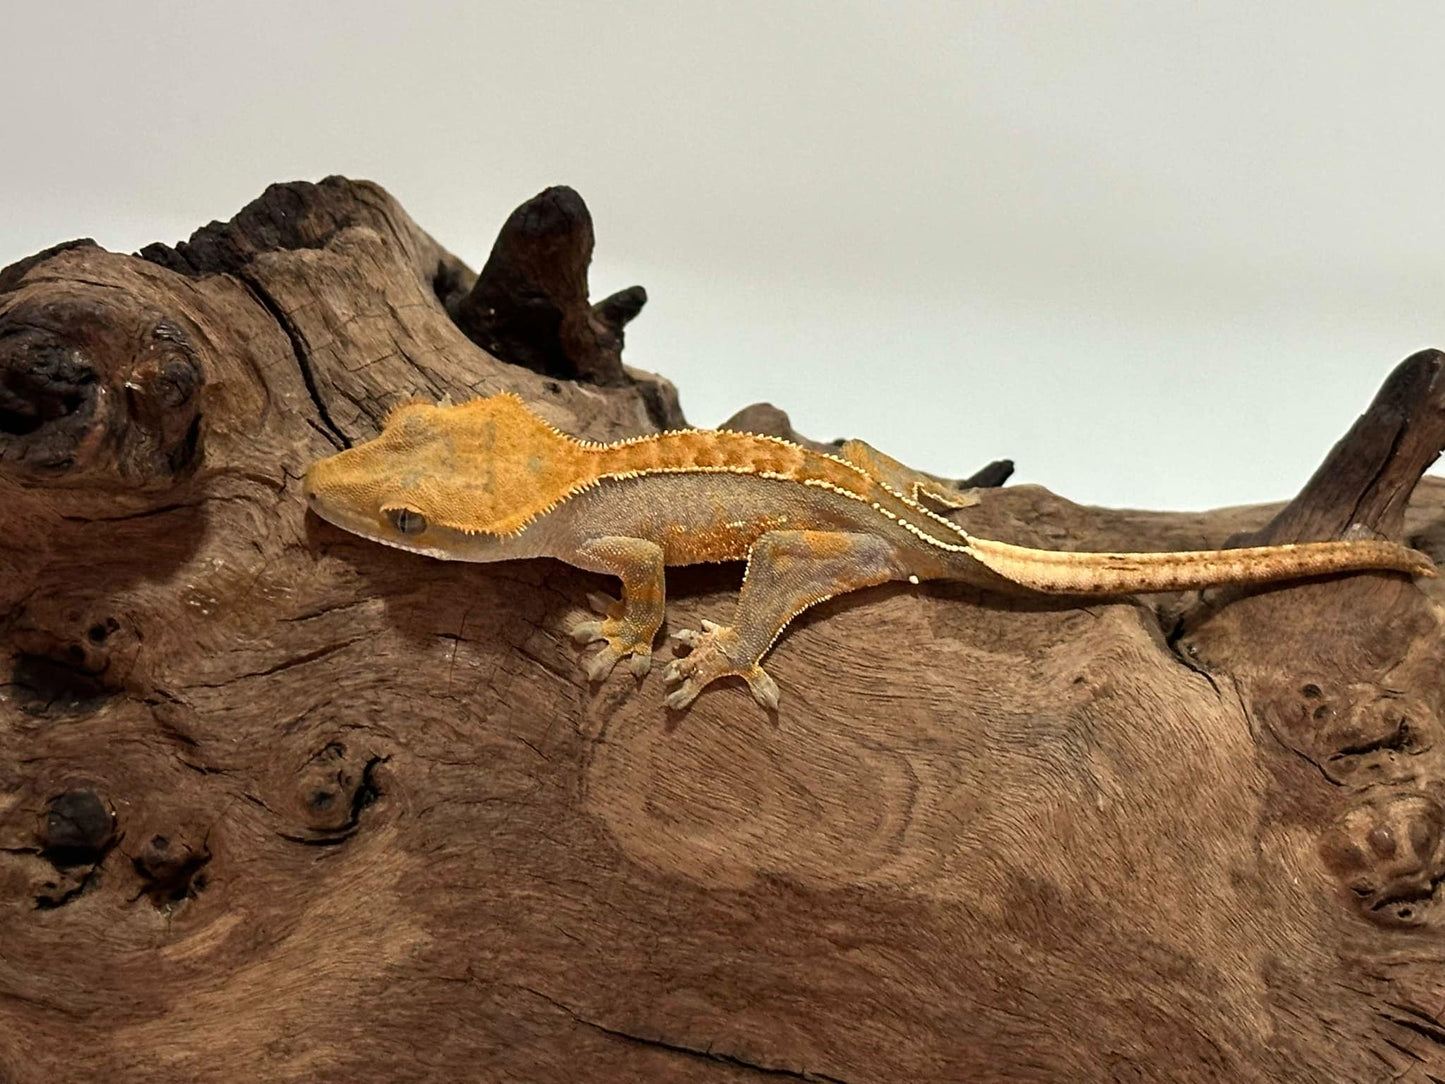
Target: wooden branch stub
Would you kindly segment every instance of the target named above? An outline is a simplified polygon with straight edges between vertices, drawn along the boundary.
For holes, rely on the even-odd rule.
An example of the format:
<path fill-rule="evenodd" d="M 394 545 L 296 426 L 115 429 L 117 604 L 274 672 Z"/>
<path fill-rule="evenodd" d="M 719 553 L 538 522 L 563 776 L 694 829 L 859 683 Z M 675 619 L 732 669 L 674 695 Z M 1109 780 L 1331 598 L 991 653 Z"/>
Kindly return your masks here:
<path fill-rule="evenodd" d="M 1422 474 L 1436 459 L 1445 443 L 1445 353 L 1427 348 L 1405 359 L 1387 378 L 1371 404 L 1328 455 L 1297 496 L 1265 527 L 1238 544 L 1253 545 L 1346 537 L 1351 531 L 1400 539 L 1408 500 Z"/>
<path fill-rule="evenodd" d="M 639 284 L 613 293 L 593 306 L 593 313 L 606 329 L 617 335 L 621 334 L 624 327 L 640 313 L 647 300 L 646 290 Z M 620 352 L 620 341 L 616 348 Z"/>
<path fill-rule="evenodd" d="M 1315 839 L 1317 860 L 1332 880 L 1336 953 L 1358 961 L 1365 972 L 1390 975 L 1378 995 L 1395 1007 L 1390 1013 L 1377 1003 L 1373 1049 L 1388 1048 L 1403 1019 L 1429 1020 L 1438 1011 L 1441 968 L 1438 946 L 1389 966 L 1383 962 L 1424 933 L 1436 939 L 1445 929 L 1445 766 L 1445 638 L 1441 625 L 1440 583 L 1386 572 L 1328 577 L 1302 584 L 1210 592 L 1184 616 L 1174 641 L 1177 651 L 1241 701 L 1266 750 L 1275 745 L 1288 755 L 1263 762 L 1277 778 L 1272 811 Z M 1408 358 L 1391 373 L 1369 407 L 1331 451 L 1303 489 L 1261 529 L 1234 537 L 1233 543 L 1254 544 L 1363 536 L 1406 537 L 1405 509 L 1423 473 L 1445 443 L 1445 353 L 1426 349 Z"/>
<path fill-rule="evenodd" d="M 623 326 L 641 308 L 646 292 L 635 286 L 589 306 L 586 273 L 592 247 L 591 221 L 579 196 L 567 189 L 550 189 L 514 212 L 499 235 L 487 273 L 481 278 L 416 225 L 390 195 L 372 183 L 331 176 L 320 182 L 274 184 L 227 222 L 213 222 L 176 245 L 148 245 L 140 253 L 150 263 L 198 281 L 232 275 L 283 336 L 317 411 L 316 421 L 337 447 L 368 434 L 395 404 L 411 398 L 460 400 L 508 388 L 531 398 L 559 397 L 564 412 L 595 400 L 595 386 L 604 386 L 609 409 L 577 421 L 602 424 L 590 437 L 603 439 L 686 425 L 674 387 L 661 377 L 622 365 Z M 494 341 L 478 332 L 495 306 L 504 332 Z M 355 282 L 366 275 L 378 280 L 375 297 L 354 297 Z M 345 365 L 320 365 L 314 354 L 342 354 Z M 345 313 L 331 313 L 331 299 L 348 297 Z M 599 374 L 586 393 L 576 385 L 590 373 Z M 341 336 L 332 317 L 348 330 Z"/>
<path fill-rule="evenodd" d="M 591 216 L 581 197 L 572 188 L 554 185 L 517 208 L 502 227 L 488 259 L 469 293 L 451 308 L 453 318 L 466 335 L 494 356 L 550 377 L 585 380 L 596 384 L 618 386 L 629 382 L 621 360 L 624 325 L 640 312 L 647 295 L 639 285 L 612 295 L 595 306 L 589 305 L 587 273 L 595 243 Z"/>
<path fill-rule="evenodd" d="M 957 481 L 956 486 L 961 489 L 976 488 L 995 488 L 1003 486 L 1015 471 L 1014 461 L 1009 459 L 991 461 L 972 475 Z"/>

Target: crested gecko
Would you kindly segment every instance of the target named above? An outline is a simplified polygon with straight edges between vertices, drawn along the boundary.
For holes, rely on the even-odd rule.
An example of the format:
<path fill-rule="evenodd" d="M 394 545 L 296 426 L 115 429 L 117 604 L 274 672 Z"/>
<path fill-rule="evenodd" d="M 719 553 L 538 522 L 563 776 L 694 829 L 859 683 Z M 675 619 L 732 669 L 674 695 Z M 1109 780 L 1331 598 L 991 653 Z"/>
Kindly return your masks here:
<path fill-rule="evenodd" d="M 376 438 L 313 463 L 304 478 L 304 494 L 320 517 L 365 538 L 439 559 L 484 562 L 547 556 L 621 580 L 621 600 L 603 599 L 603 618 L 574 623 L 570 634 L 580 644 L 603 642 L 584 667 L 590 680 L 601 681 L 624 659 L 639 678 L 650 670 L 653 641 L 664 618 L 664 571 L 667 566 L 746 559 L 746 570 L 731 623 L 673 634 L 692 651 L 664 669 L 667 706 L 685 708 L 711 682 L 731 674 L 743 678 L 760 704 L 775 710 L 779 689 L 759 664 L 792 619 L 830 597 L 889 581 L 960 580 L 987 587 L 1080 595 L 1168 591 L 1374 569 L 1433 577 L 1435 568 L 1427 555 L 1385 540 L 1333 541 L 1205 551 L 1133 553 L 1062 552 L 1029 548 L 973 536 L 942 514 L 978 501 L 900 464 L 861 441 L 848 441 L 832 456 L 777 438 L 723 430 L 681 430 L 603 444 L 580 441 L 555 429 L 509 392 L 454 405 L 406 404 L 393 412 Z"/>

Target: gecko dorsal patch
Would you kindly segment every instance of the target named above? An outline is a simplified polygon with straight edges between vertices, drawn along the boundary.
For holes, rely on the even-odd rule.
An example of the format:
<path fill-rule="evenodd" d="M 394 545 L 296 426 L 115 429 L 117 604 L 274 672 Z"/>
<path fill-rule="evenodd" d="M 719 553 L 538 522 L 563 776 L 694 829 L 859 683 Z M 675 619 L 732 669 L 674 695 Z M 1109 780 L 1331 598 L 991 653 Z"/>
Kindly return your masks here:
<path fill-rule="evenodd" d="M 434 480 L 424 478 L 418 488 L 436 501 L 435 522 L 460 530 L 504 534 L 515 532 L 591 482 L 582 446 L 530 411 L 516 395 L 504 393 L 446 408 L 435 408 L 438 430 L 445 436 L 436 452 L 440 460 Z"/>

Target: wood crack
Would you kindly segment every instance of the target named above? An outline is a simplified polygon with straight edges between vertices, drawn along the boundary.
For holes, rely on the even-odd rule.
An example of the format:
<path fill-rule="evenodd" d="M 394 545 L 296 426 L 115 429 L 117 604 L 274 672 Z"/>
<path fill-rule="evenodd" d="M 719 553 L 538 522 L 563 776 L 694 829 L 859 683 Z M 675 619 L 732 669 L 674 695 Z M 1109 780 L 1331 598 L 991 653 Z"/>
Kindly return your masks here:
<path fill-rule="evenodd" d="M 642 1036 L 629 1031 L 608 1026 L 579 1013 L 566 1004 L 524 984 L 518 988 L 548 1003 L 578 1023 L 598 1032 L 629 1043 L 661 1050 L 687 1057 L 726 1064 L 767 1076 L 829 1084 L 849 1084 L 848 1080 L 827 1074 L 808 1070 L 794 1070 L 778 1067 L 761 1065 L 733 1055 L 702 1047 L 698 1047 L 657 1037 Z"/>
<path fill-rule="evenodd" d="M 243 269 L 235 273 L 238 279 L 261 306 L 269 313 L 286 336 L 308 393 L 317 411 L 323 429 L 317 429 L 338 450 L 349 448 L 351 443 L 332 418 L 319 389 L 304 339 L 294 322 L 257 277 Z"/>
<path fill-rule="evenodd" d="M 295 667 L 320 660 L 364 640 L 366 636 L 359 636 L 340 643 L 326 646 L 283 661 L 273 666 L 232 676 L 220 682 L 206 683 L 194 683 L 189 687 L 209 689 L 223 688 L 234 683 L 252 678 L 270 676 Z"/>

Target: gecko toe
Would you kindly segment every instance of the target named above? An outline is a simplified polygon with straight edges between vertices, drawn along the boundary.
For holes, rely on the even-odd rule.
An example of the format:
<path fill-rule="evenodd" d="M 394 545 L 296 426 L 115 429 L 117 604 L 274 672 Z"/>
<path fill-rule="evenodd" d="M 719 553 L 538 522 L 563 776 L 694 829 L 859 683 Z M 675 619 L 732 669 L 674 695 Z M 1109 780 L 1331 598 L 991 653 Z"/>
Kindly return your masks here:
<path fill-rule="evenodd" d="M 651 653 L 638 650 L 634 652 L 629 659 L 628 666 L 631 673 L 636 677 L 640 679 L 645 677 L 650 673 L 652 661 Z"/>
<path fill-rule="evenodd" d="M 570 638 L 579 645 L 584 645 L 607 638 L 602 629 L 602 622 L 593 620 L 584 620 L 574 623 L 569 632 Z"/>
<path fill-rule="evenodd" d="M 670 634 L 671 639 L 680 644 L 689 648 L 695 648 L 701 638 L 702 634 L 696 630 L 688 629 L 678 629 Z"/>
<path fill-rule="evenodd" d="M 619 617 L 622 609 L 621 601 L 605 594 L 600 592 L 589 592 L 587 596 L 588 602 L 592 609 L 599 614 L 613 618 Z"/>
<path fill-rule="evenodd" d="M 779 704 L 779 690 L 777 684 L 761 667 L 754 665 L 749 673 L 744 674 L 753 695 L 759 704 L 769 711 L 776 711 Z"/>
<path fill-rule="evenodd" d="M 681 710 L 686 708 L 694 701 L 701 689 L 695 682 L 688 680 L 664 696 L 664 702 L 667 707 L 674 710 Z"/>
<path fill-rule="evenodd" d="M 686 658 L 675 659 L 668 665 L 664 672 L 663 679 L 665 683 L 671 684 L 684 681 L 696 667 L 690 656 Z"/>
<path fill-rule="evenodd" d="M 609 643 L 584 662 L 584 669 L 589 682 L 601 682 L 608 677 L 621 657 L 620 653 L 613 648 Z"/>

